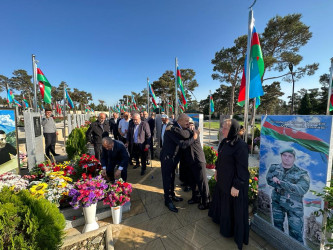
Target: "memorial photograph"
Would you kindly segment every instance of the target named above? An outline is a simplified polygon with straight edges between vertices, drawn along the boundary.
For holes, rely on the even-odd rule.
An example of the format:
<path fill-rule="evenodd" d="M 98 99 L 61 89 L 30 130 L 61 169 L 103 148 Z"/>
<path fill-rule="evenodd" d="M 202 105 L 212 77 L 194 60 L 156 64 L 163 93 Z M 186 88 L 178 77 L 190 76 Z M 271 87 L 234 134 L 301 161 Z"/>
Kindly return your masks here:
<path fill-rule="evenodd" d="M 1 108 L 0 111 L 0 174 L 10 171 L 15 171 L 13 172 L 18 173 L 19 169 L 19 163 L 17 155 L 18 150 L 17 149 L 17 139 L 16 124 L 15 122 L 16 118 L 15 113 L 15 109 L 7 109 Z"/>
<path fill-rule="evenodd" d="M 260 156 L 258 204 L 258 215 L 295 240 L 312 249 L 319 249 L 321 236 L 322 221 L 322 217 L 316 217 L 314 213 L 325 205 L 321 198 L 314 195 L 313 191 L 320 192 L 327 185 L 327 179 L 330 179 L 331 171 L 329 167 L 332 163 L 331 156 L 329 152 L 331 138 L 332 116 L 262 116 L 262 122 Z"/>

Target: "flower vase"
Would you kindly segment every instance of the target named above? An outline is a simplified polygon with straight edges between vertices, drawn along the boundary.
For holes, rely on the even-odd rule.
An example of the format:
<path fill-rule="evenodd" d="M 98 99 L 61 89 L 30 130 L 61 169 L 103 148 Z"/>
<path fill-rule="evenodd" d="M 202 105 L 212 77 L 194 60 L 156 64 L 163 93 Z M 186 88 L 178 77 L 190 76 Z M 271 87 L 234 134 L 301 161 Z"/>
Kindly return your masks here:
<path fill-rule="evenodd" d="M 120 223 L 122 219 L 122 206 L 118 206 L 116 207 L 111 207 L 111 211 L 113 222 L 113 224 L 120 224 Z"/>
<path fill-rule="evenodd" d="M 96 203 L 94 204 L 93 204 L 88 207 L 83 207 L 83 211 L 85 219 L 85 225 L 82 232 L 83 233 L 89 232 L 95 230 L 99 228 L 99 226 L 97 222 L 96 221 L 96 211 L 97 203 Z"/>

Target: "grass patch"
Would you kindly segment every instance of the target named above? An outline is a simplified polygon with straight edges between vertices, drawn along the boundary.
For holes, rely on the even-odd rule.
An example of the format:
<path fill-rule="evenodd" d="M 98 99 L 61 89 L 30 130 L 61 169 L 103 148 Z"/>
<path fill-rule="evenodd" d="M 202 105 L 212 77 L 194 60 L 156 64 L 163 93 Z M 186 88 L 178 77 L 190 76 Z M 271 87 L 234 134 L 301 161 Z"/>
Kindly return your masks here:
<path fill-rule="evenodd" d="M 213 129 L 219 129 L 220 127 L 219 122 L 211 122 L 210 124 L 210 128 Z M 204 128 L 207 128 L 208 130 L 209 126 L 209 122 L 204 122 Z M 255 126 L 259 129 L 261 129 L 261 125 L 260 123 L 256 123 Z M 243 121 L 239 121 L 240 126 L 241 125 L 244 125 L 244 122 Z"/>

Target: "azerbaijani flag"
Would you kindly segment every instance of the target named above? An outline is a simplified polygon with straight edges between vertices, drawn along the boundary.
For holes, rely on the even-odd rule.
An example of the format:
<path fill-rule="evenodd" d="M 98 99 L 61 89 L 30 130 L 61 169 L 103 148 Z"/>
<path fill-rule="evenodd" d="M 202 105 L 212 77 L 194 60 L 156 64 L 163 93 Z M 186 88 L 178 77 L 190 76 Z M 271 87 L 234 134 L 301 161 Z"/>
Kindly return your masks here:
<path fill-rule="evenodd" d="M 332 88 L 330 95 L 330 102 L 329 111 L 332 111 L 333 109 L 333 79 L 332 77 L 332 82 L 331 83 L 332 87 L 331 90 Z"/>
<path fill-rule="evenodd" d="M 8 89 L 7 92 L 7 103 L 12 103 L 14 98 L 13 99 L 13 95 L 12 90 Z"/>
<path fill-rule="evenodd" d="M 170 111 L 174 112 L 174 108 L 172 104 L 171 103 L 170 101 L 168 104 L 168 106 L 170 110 Z"/>
<path fill-rule="evenodd" d="M 179 106 L 181 113 L 184 113 L 185 111 L 184 107 L 182 105 L 180 100 L 178 99 Z"/>
<path fill-rule="evenodd" d="M 314 199 L 308 198 L 304 198 L 304 200 L 303 198 L 304 206 L 309 207 L 311 206 L 320 208 L 321 206 L 321 200 L 320 198 Z"/>
<path fill-rule="evenodd" d="M 23 96 L 23 102 L 25 106 L 25 108 L 29 108 L 29 105 L 24 95 Z"/>
<path fill-rule="evenodd" d="M 212 95 L 210 95 L 210 112 L 213 113 L 214 111 L 214 104 Z"/>
<path fill-rule="evenodd" d="M 256 107 L 260 106 L 260 96 L 264 96 L 261 79 L 263 75 L 264 71 L 264 63 L 258 34 L 256 31 L 255 27 L 253 27 L 251 42 L 250 57 L 250 81 L 249 98 L 256 98 Z M 246 58 L 245 60 L 239 95 L 238 98 L 238 105 L 243 107 L 245 103 L 246 76 Z"/>
<path fill-rule="evenodd" d="M 45 103 L 51 104 L 51 91 L 52 87 L 51 85 L 43 73 L 40 68 L 37 68 L 37 80 L 38 80 L 41 93 L 43 99 Z"/>
<path fill-rule="evenodd" d="M 14 100 L 14 104 L 18 106 L 18 107 L 22 107 L 22 106 L 16 99 L 12 99 Z"/>
<path fill-rule="evenodd" d="M 150 83 L 149 82 L 148 80 L 149 90 L 149 92 L 151 96 L 154 109 L 158 108 L 157 107 L 156 97 L 154 93 L 153 89 Z"/>
<path fill-rule="evenodd" d="M 69 107 L 72 109 L 74 109 L 74 104 L 69 94 L 68 93 L 66 87 L 65 89 L 66 99 L 67 99 Z"/>
<path fill-rule="evenodd" d="M 273 120 L 269 119 L 264 122 L 261 130 L 261 134 L 264 135 L 273 137 L 275 139 L 283 141 L 292 142 L 296 143 L 305 148 L 311 151 L 322 153 L 328 156 L 329 154 L 329 144 L 321 139 L 310 134 L 300 131 L 295 130 L 291 128 L 279 126 L 280 125 Z"/>
<path fill-rule="evenodd" d="M 133 95 L 132 96 L 132 104 L 136 111 L 137 110 L 138 110 L 136 103 L 136 102 Z"/>
<path fill-rule="evenodd" d="M 180 89 L 181 91 L 182 105 L 183 103 L 184 107 L 187 107 L 187 102 L 185 94 L 185 92 L 181 77 L 180 71 L 178 67 L 178 64 L 177 67 L 177 85 Z"/>

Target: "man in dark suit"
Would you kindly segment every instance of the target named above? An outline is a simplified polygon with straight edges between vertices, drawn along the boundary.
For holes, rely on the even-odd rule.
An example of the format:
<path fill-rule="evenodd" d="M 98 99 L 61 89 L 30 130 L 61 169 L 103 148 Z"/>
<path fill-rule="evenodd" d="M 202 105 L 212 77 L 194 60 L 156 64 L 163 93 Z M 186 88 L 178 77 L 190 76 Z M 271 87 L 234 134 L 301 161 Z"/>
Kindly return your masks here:
<path fill-rule="evenodd" d="M 148 118 L 147 121 L 148 122 L 151 134 L 150 147 L 149 149 L 150 153 L 150 159 L 149 158 L 149 154 L 148 156 L 147 165 L 151 164 L 150 163 L 150 160 L 152 160 L 154 157 L 154 151 L 153 147 L 154 139 L 153 141 L 154 136 L 155 126 L 155 113 L 153 113 L 152 112 L 151 117 Z"/>
<path fill-rule="evenodd" d="M 141 158 L 141 175 L 144 175 L 146 170 L 146 163 L 150 142 L 151 138 L 151 134 L 149 126 L 147 122 L 145 121 L 141 121 L 140 114 L 136 113 L 132 116 L 133 123 L 129 125 L 127 136 L 127 145 L 130 145 L 130 149 L 136 161 L 136 165 L 134 168 L 140 167 L 139 166 L 139 158 Z"/>
<path fill-rule="evenodd" d="M 199 203 L 198 208 L 202 210 L 207 209 L 209 204 L 209 188 L 206 175 L 206 162 L 204 153 L 200 142 L 200 138 L 196 139 L 188 148 L 180 150 L 183 157 L 186 170 L 184 174 L 186 175 L 188 181 L 191 186 L 192 192 L 192 198 L 188 202 L 188 204 L 192 204 Z M 190 119 L 190 130 L 195 130 L 194 124 L 192 119 Z M 199 192 L 201 196 L 201 201 L 197 198 L 196 187 L 197 185 Z"/>
<path fill-rule="evenodd" d="M 187 129 L 189 126 L 189 117 L 185 114 L 181 114 L 176 122 L 172 125 L 168 125 L 165 132 L 163 141 L 163 145 L 160 156 L 162 173 L 164 194 L 165 204 L 171 212 L 178 212 L 178 209 L 174 205 L 172 201 L 182 201 L 183 199 L 175 196 L 174 187 L 174 181 L 175 171 L 176 167 L 179 162 L 179 152 L 180 148 L 184 149 L 193 143 L 198 137 L 198 130 L 191 131 Z"/>
<path fill-rule="evenodd" d="M 86 137 L 88 142 L 92 143 L 94 145 L 95 157 L 100 160 L 100 158 L 102 150 L 102 138 L 105 137 L 109 136 L 110 131 L 110 127 L 108 123 L 106 121 L 106 117 L 105 113 L 100 113 L 98 117 L 98 120 L 90 124 L 90 125 L 86 133 Z"/>
<path fill-rule="evenodd" d="M 169 117 L 167 115 L 163 114 L 161 117 L 162 122 L 161 131 L 160 143 L 161 147 L 162 148 L 164 140 L 164 136 L 166 128 L 168 125 L 173 124 L 169 122 Z"/>
<path fill-rule="evenodd" d="M 119 133 L 118 129 L 119 123 L 121 119 L 118 118 L 118 113 L 113 113 L 113 118 L 112 118 L 109 120 L 110 130 L 113 135 L 114 139 L 117 140 L 119 139 Z"/>
<path fill-rule="evenodd" d="M 121 141 L 113 140 L 109 136 L 102 139 L 103 152 L 102 150 L 101 162 L 103 169 L 102 176 L 106 176 L 112 181 L 121 177 L 125 182 L 127 179 L 127 168 L 129 159 L 129 155 L 127 150 L 124 145 Z M 117 168 L 116 170 L 115 172 L 115 168 Z"/>

